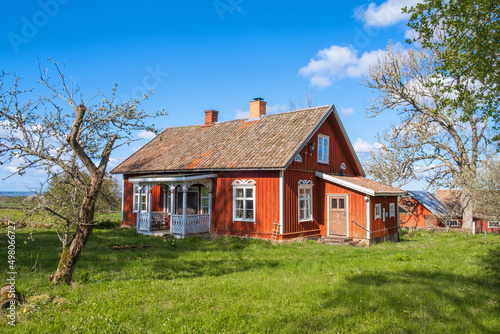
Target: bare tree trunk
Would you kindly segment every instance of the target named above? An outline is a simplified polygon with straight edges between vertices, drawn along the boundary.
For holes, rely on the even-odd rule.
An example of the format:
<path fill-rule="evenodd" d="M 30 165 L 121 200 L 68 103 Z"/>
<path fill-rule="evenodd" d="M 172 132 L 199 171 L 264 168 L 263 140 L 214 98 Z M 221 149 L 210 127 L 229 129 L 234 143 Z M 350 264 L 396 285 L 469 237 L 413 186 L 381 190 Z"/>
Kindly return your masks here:
<path fill-rule="evenodd" d="M 472 196 L 465 191 L 464 190 L 460 196 L 460 200 L 462 208 L 462 228 L 464 229 L 468 229 L 472 231 L 473 215 L 473 203 Z"/>
<path fill-rule="evenodd" d="M 73 238 L 69 246 L 65 245 L 63 249 L 58 267 L 55 273 L 50 278 L 53 283 L 65 283 L 69 285 L 71 284 L 73 272 L 76 264 L 80 257 L 82 252 L 92 233 L 94 227 L 93 222 L 97 197 L 103 180 L 104 173 L 101 171 L 93 174 L 91 178 L 91 183 L 87 190 L 87 195 L 80 207 L 77 229 Z"/>
<path fill-rule="evenodd" d="M 76 230 L 74 238 L 69 246 L 64 246 L 58 266 L 58 267 L 54 275 L 51 275 L 50 280 L 55 283 L 65 283 L 69 285 L 71 284 L 73 272 L 76 264 L 79 259 L 84 248 L 91 234 L 93 229 L 93 225 L 79 225 Z"/>

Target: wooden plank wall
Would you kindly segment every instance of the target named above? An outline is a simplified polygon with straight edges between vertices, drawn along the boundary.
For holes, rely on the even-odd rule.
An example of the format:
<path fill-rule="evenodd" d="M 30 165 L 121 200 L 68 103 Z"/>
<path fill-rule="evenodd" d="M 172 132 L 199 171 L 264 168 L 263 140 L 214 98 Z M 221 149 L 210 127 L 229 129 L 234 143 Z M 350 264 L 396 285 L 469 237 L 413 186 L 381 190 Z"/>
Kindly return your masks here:
<path fill-rule="evenodd" d="M 393 234 L 398 232 L 397 225 L 397 205 L 398 203 L 397 196 L 382 196 L 378 197 L 371 197 L 371 204 L 370 208 L 371 220 L 371 231 L 379 231 L 379 232 L 372 234 L 372 239 L 380 237 L 386 235 Z M 382 219 L 375 219 L 375 204 L 381 204 L 382 212 L 385 207 L 386 212 L 390 214 L 389 207 L 389 203 L 395 203 L 396 207 L 396 216 L 391 218 L 387 215 L 385 224 Z M 380 231 L 386 228 L 393 228 L 386 231 Z"/>
<path fill-rule="evenodd" d="M 284 172 L 284 232 L 285 236 L 292 237 L 303 235 L 320 234 L 318 219 L 321 216 L 321 212 L 318 204 L 321 200 L 322 196 L 318 188 L 318 182 L 314 172 L 292 171 L 288 170 Z M 298 184 L 299 180 L 309 180 L 313 182 L 313 221 L 298 223 Z"/>
<path fill-rule="evenodd" d="M 279 171 L 242 171 L 240 172 L 219 172 L 216 183 L 213 199 L 213 232 L 217 234 L 236 235 L 249 236 L 263 238 L 271 238 L 274 222 L 279 222 Z M 252 179 L 256 182 L 255 191 L 255 215 L 256 219 L 255 223 L 251 222 L 233 222 L 233 189 L 232 182 L 239 179 Z"/>
<path fill-rule="evenodd" d="M 309 171 L 318 171 L 326 173 L 336 173 L 340 174 L 340 167 L 341 163 L 345 163 L 346 167 L 345 174 L 347 175 L 356 176 L 360 174 L 355 165 L 355 162 L 352 156 L 350 155 L 348 146 L 344 139 L 339 126 L 337 124 L 332 114 L 320 127 L 316 133 L 313 136 L 310 141 L 315 143 L 314 151 L 309 151 L 309 145 L 306 145 L 300 152 L 302 162 L 292 162 L 288 170 Z M 329 164 L 324 164 L 318 163 L 318 134 L 328 135 L 330 139 L 329 154 Z"/>
<path fill-rule="evenodd" d="M 349 220 L 348 224 L 349 232 L 349 237 L 362 239 L 366 239 L 366 230 L 353 223 L 352 220 L 366 228 L 366 202 L 364 194 L 347 189 L 325 181 L 321 179 L 325 186 L 325 190 L 324 191 L 325 197 L 322 202 L 322 210 L 324 217 L 324 224 L 321 226 L 322 230 L 322 235 L 327 235 L 328 214 L 327 195 L 346 194 L 348 195 L 348 208 Z"/>

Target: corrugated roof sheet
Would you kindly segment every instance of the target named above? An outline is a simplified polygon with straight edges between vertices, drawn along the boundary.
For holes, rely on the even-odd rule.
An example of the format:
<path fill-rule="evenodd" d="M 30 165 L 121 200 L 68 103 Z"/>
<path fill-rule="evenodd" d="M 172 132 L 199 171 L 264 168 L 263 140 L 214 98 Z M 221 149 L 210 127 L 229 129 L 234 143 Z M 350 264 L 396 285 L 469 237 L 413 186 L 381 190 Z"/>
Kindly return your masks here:
<path fill-rule="evenodd" d="M 111 171 L 116 174 L 131 173 L 141 173 L 167 171 L 223 170 L 234 169 L 275 169 L 284 168 L 307 139 L 334 109 L 333 105 L 325 106 L 278 114 L 266 115 L 257 120 L 238 120 L 216 123 L 211 126 L 198 125 L 166 128 L 166 130 Z"/>
<path fill-rule="evenodd" d="M 408 194 L 427 209 L 435 216 L 439 218 L 443 218 L 448 215 L 448 211 L 441 201 L 440 201 L 434 196 L 430 193 L 425 191 L 408 191 Z"/>

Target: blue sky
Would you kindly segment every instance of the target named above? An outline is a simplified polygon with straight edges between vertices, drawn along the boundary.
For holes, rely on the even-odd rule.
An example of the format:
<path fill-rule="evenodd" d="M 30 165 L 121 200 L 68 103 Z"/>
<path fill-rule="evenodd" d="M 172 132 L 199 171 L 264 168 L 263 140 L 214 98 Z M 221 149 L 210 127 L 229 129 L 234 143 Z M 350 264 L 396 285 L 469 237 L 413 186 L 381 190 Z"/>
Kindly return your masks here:
<path fill-rule="evenodd" d="M 309 89 L 316 105 L 335 104 L 348 134 L 358 153 L 363 157 L 376 142 L 375 136 L 397 119 L 394 113 L 387 113 L 374 119 L 366 119 L 363 113 L 364 107 L 374 95 L 370 90 L 360 85 L 363 75 L 390 42 L 404 42 L 408 33 L 407 18 L 398 11 L 401 6 L 416 4 L 414 0 L 362 1 L 289 1 L 230 0 L 168 1 L 153 0 L 113 1 L 41 0 L 37 1 L 13 1 L 4 3 L 0 28 L 0 70 L 16 73 L 24 78 L 25 88 L 34 87 L 38 78 L 37 58 L 50 57 L 60 62 L 67 62 L 66 70 L 79 85 L 86 96 L 91 97 L 100 89 L 108 93 L 115 82 L 119 84 L 119 97 L 129 98 L 153 88 L 155 95 L 143 106 L 149 110 L 167 109 L 169 115 L 154 121 L 159 128 L 204 123 L 204 110 L 213 109 L 220 111 L 219 120 L 223 121 L 245 116 L 249 109 L 248 102 L 255 97 L 263 97 L 268 103 L 268 112 L 288 111 L 290 98 L 304 100 Z M 2 181 L 1 191 L 23 190 L 36 185 L 44 171 L 32 171 L 21 177 L 13 177 Z M 144 139 L 114 153 L 111 163 L 113 167 L 149 140 L 148 134 L 138 133 Z M 0 166 L 0 178 L 10 174 L 15 167 L 15 163 Z"/>

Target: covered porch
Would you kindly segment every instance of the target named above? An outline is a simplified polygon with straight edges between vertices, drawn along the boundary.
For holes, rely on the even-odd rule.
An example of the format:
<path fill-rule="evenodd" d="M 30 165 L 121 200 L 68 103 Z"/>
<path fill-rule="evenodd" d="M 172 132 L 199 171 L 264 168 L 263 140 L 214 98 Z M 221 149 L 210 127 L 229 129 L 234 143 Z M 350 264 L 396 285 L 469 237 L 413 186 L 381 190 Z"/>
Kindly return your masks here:
<path fill-rule="evenodd" d="M 180 174 L 164 176 L 158 175 L 133 177 L 128 180 L 134 185 L 134 199 L 133 212 L 137 214 L 137 232 L 149 235 L 171 234 L 178 238 L 182 238 L 187 235 L 209 233 L 211 229 L 212 203 L 212 181 L 218 174 L 202 174 L 192 175 Z M 160 187 L 160 192 L 156 189 L 156 200 L 162 199 L 162 211 L 153 211 L 153 188 Z"/>

